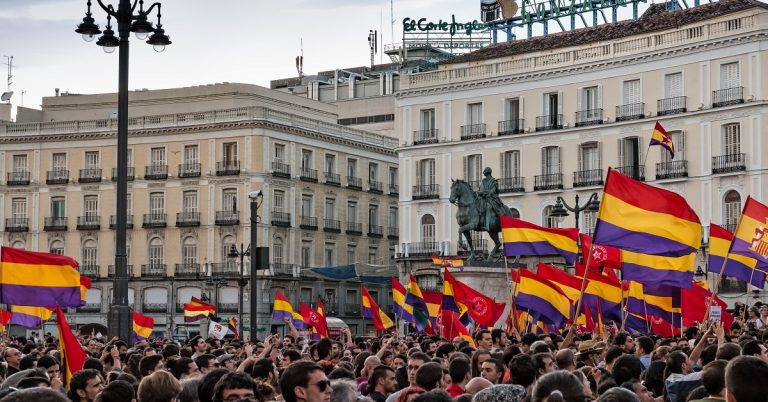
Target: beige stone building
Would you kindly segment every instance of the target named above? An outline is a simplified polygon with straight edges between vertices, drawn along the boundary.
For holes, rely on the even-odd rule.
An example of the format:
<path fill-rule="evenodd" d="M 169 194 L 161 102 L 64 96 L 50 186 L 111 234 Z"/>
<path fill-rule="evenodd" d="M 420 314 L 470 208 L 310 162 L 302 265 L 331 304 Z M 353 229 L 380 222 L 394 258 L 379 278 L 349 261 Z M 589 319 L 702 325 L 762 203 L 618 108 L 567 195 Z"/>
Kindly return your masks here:
<path fill-rule="evenodd" d="M 439 284 L 438 272 L 426 258 L 437 252 L 454 255 L 459 251 L 455 207 L 448 202 L 452 179 L 463 179 L 478 184 L 485 166 L 490 166 L 499 182 L 500 198 L 523 219 L 548 227 L 577 225 L 588 234 L 594 229 L 595 213 L 582 213 L 576 223 L 572 214 L 562 224 L 549 215 L 559 195 L 572 205 L 576 194 L 584 201 L 594 192 L 600 193 L 609 166 L 645 182 L 682 194 L 695 209 L 706 228 L 712 221 L 733 230 L 747 195 L 765 202 L 768 144 L 763 138 L 768 116 L 768 80 L 764 79 L 768 58 L 768 6 L 751 0 L 727 0 L 683 10 L 668 11 L 665 4 L 653 4 L 639 19 L 496 45 L 454 59 L 433 71 L 402 76 L 396 96 L 396 126 L 401 177 L 400 211 L 401 231 L 398 258 L 402 271 L 418 271 L 426 283 Z M 674 159 L 661 147 L 647 148 L 656 121 L 670 133 L 677 149 Z M 481 287 L 497 285 L 504 274 L 492 268 L 478 268 L 473 280 Z M 723 292 L 743 295 L 747 287 L 727 281 Z M 697 266 L 706 270 L 707 230 Z M 478 238 L 489 249 L 490 240 Z"/>
<path fill-rule="evenodd" d="M 259 281 L 259 327 L 271 330 L 271 306 L 275 288 L 283 291 L 295 305 L 324 298 L 329 315 L 341 316 L 359 332 L 366 329 L 360 315 L 360 279 L 332 280 L 314 274 L 310 268 L 353 264 L 367 268 L 389 265 L 398 240 L 398 161 L 395 153 L 396 141 L 390 137 L 339 125 L 337 106 L 251 85 L 226 83 L 195 87 L 131 92 L 129 115 L 129 200 L 128 263 L 132 278 L 128 297 L 135 310 L 154 316 L 159 334 L 182 324 L 181 304 L 204 294 L 217 303 L 223 317 L 237 314 L 239 261 L 227 258 L 230 247 L 250 240 L 249 191 L 263 191 L 258 230 L 259 246 L 270 246 L 270 262 Z M 88 293 L 87 304 L 75 316 L 76 323 L 106 322 L 107 307 L 111 299 L 114 253 L 116 130 L 116 94 L 66 95 L 44 98 L 41 112 L 22 108 L 15 123 L 0 124 L 0 237 L 4 246 L 66 254 L 79 260 L 81 273 L 94 278 L 94 288 Z M 385 308 L 392 298 L 378 285 L 368 285 Z"/>

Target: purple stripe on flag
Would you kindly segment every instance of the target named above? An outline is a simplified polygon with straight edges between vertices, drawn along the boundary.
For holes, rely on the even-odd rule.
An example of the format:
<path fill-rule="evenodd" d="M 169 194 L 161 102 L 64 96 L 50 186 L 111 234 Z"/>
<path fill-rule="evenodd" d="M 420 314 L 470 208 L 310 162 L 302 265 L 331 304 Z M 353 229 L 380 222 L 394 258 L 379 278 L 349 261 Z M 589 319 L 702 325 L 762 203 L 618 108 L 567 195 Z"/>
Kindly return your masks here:
<path fill-rule="evenodd" d="M 691 282 L 693 278 L 693 272 L 687 271 L 687 272 L 659 269 L 655 269 L 650 267 L 624 262 L 622 264 L 623 280 L 628 280 L 646 283 L 653 283 L 674 286 L 687 289 L 691 287 Z"/>
<path fill-rule="evenodd" d="M 681 313 L 668 311 L 663 308 L 632 297 L 628 297 L 626 303 L 626 307 L 629 312 L 645 316 L 646 314 L 660 318 L 669 323 L 671 323 L 674 315 L 675 326 L 678 327 L 681 325 Z"/>
<path fill-rule="evenodd" d="M 737 237 L 734 237 L 731 248 L 730 253 L 741 255 L 757 259 L 759 265 L 763 265 L 768 264 L 768 257 L 763 256 L 751 249 L 752 244 Z"/>
<path fill-rule="evenodd" d="M 757 269 L 753 269 L 737 260 L 729 259 L 725 265 L 723 272 L 725 276 L 736 278 L 744 282 L 751 282 L 754 287 L 762 288 L 766 278 L 766 273 Z M 725 260 L 725 258 L 720 256 L 710 255 L 709 260 L 708 272 L 719 274 Z"/>
<path fill-rule="evenodd" d="M 404 307 L 396 303 L 395 303 L 393 307 L 393 311 L 395 315 L 399 317 L 403 320 L 407 322 L 414 323 L 415 321 L 413 315 L 405 311 Z"/>
<path fill-rule="evenodd" d="M 540 256 L 557 255 L 563 256 L 568 264 L 574 264 L 577 253 L 561 249 L 556 247 L 550 243 L 541 241 L 543 242 L 504 242 L 504 252 L 507 257 L 514 256 L 536 255 Z"/>
<path fill-rule="evenodd" d="M 283 321 L 286 317 L 290 319 L 294 318 L 293 317 L 291 313 L 287 311 L 281 310 L 274 310 L 273 313 L 273 320 L 279 321 Z"/>
<path fill-rule="evenodd" d="M 80 287 L 56 287 L 1 284 L 0 289 L 1 294 L 0 302 L 11 305 L 26 306 L 51 307 L 57 306 L 62 307 L 78 307 L 81 302 L 81 292 Z"/>
<path fill-rule="evenodd" d="M 597 315 L 599 310 L 602 314 L 603 321 L 613 320 L 619 324 L 622 320 L 621 309 L 621 304 L 608 301 L 596 295 L 584 294 L 583 300 L 588 307 L 593 316 L 593 320 Z"/>
<path fill-rule="evenodd" d="M 602 220 L 598 220 L 595 229 L 593 243 L 622 249 L 638 253 L 662 256 L 672 256 L 676 257 L 688 255 L 697 251 L 696 249 L 688 245 L 663 237 L 651 234 L 629 230 L 612 224 Z"/>
<path fill-rule="evenodd" d="M 639 333 L 644 334 L 648 332 L 648 324 L 646 320 L 640 317 L 630 314 L 629 314 L 625 320 L 624 327 L 628 332 L 635 332 Z"/>
<path fill-rule="evenodd" d="M 546 300 L 535 295 L 522 293 L 515 296 L 515 304 L 524 308 L 528 311 L 539 313 L 541 320 L 547 323 L 562 327 L 569 317 L 565 317 L 559 310 Z"/>
<path fill-rule="evenodd" d="M 33 328 L 40 329 L 42 322 L 41 318 L 33 315 L 30 315 L 18 312 L 13 312 L 9 323 L 29 328 Z"/>

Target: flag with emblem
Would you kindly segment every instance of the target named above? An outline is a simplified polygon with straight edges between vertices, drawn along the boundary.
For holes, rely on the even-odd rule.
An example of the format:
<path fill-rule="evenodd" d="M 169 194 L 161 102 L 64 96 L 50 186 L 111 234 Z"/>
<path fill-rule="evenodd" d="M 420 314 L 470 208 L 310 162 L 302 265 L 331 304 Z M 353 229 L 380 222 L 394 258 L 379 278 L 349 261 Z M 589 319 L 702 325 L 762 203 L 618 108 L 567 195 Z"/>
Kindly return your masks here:
<path fill-rule="evenodd" d="M 671 137 L 658 121 L 656 122 L 651 138 L 649 146 L 657 145 L 663 147 L 668 151 L 670 155 L 670 159 L 674 158 L 675 154 L 675 147 Z"/>

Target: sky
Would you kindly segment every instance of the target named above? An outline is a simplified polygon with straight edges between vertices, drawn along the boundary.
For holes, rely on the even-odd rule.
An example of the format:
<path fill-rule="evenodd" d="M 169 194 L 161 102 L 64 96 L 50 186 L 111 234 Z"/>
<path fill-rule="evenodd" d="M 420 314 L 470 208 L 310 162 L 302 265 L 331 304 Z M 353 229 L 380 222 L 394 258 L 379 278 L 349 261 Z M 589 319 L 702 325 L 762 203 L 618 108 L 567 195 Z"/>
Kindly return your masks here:
<path fill-rule="evenodd" d="M 270 80 L 296 76 L 295 57 L 300 54 L 303 41 L 304 71 L 307 75 L 334 69 L 368 65 L 371 59 L 367 39 L 370 28 L 383 32 L 383 44 L 392 43 L 390 0 L 162 0 L 162 26 L 173 42 L 162 54 L 131 36 L 129 89 L 161 89 L 224 82 L 252 83 L 269 87 Z M 55 88 L 77 94 L 113 92 L 117 91 L 118 53 L 106 54 L 95 42 L 86 43 L 74 30 L 84 16 L 87 0 L 0 0 L 0 55 L 13 56 L 13 104 L 39 108 L 44 96 L 53 96 Z M 480 19 L 480 0 L 395 0 L 394 5 L 394 42 L 401 41 L 403 17 L 425 17 L 436 20 L 456 15 L 458 20 Z M 103 31 L 106 24 L 106 15 L 94 0 L 93 15 Z M 1 64 L 0 91 L 6 92 L 7 65 Z M 155 23 L 156 15 L 154 11 L 149 20 Z"/>

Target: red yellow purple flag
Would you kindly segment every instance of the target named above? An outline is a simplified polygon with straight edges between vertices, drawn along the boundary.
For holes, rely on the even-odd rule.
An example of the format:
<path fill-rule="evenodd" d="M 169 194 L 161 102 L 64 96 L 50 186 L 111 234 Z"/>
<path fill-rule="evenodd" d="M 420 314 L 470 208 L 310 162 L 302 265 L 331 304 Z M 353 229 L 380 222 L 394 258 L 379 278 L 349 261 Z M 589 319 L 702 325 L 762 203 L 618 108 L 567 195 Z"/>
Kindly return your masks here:
<path fill-rule="evenodd" d="M 670 154 L 670 158 L 674 158 L 675 154 L 675 147 L 671 137 L 658 121 L 656 123 L 654 129 L 652 133 L 651 140 L 649 146 L 657 145 L 661 146 L 667 150 Z"/>
<path fill-rule="evenodd" d="M 70 257 L 49 253 L 28 251 L 9 247 L 2 247 L 0 253 L 0 302 L 10 305 L 48 307 L 54 306 L 67 307 L 79 307 L 81 302 L 80 274 L 77 269 L 78 263 Z"/>
<path fill-rule="evenodd" d="M 765 235 L 768 230 L 768 207 L 752 198 L 748 197 L 744 206 L 731 244 L 730 253 L 753 258 L 757 260 L 761 265 L 768 264 L 768 236 Z"/>

